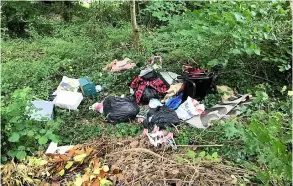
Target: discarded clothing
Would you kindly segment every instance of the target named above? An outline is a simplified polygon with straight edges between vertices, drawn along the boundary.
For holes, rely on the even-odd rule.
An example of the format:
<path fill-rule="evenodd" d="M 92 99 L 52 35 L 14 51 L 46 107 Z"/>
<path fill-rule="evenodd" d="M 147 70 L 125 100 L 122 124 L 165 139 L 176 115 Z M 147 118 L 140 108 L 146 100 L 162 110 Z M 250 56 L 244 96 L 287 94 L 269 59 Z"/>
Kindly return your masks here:
<path fill-rule="evenodd" d="M 191 76 L 193 75 L 197 75 L 203 73 L 205 73 L 205 70 L 200 69 L 196 67 L 189 66 L 183 65 L 183 69 L 182 70 L 186 73 Z"/>
<path fill-rule="evenodd" d="M 169 132 L 166 136 L 166 132 L 164 130 L 160 131 L 159 127 L 155 126 L 152 132 L 150 133 L 149 133 L 147 128 L 146 130 L 145 128 L 144 133 L 149 139 L 150 143 L 156 147 L 160 144 L 166 143 L 168 145 L 172 147 L 172 149 L 177 149 L 177 147 L 175 141 L 173 137 L 173 133 Z"/>
<path fill-rule="evenodd" d="M 36 108 L 32 108 L 26 107 L 26 109 L 29 113 L 30 118 L 39 121 L 45 121 L 52 120 L 53 118 L 53 113 L 54 103 L 52 102 L 40 100 L 41 101 L 33 101 L 31 102 L 33 107 L 35 107 Z"/>
<path fill-rule="evenodd" d="M 132 62 L 131 59 L 127 58 L 126 58 L 123 60 L 119 61 L 116 59 L 105 67 L 106 68 L 103 68 L 104 71 L 111 72 L 119 72 L 125 70 L 131 69 L 137 65 L 134 63 L 130 63 Z"/>
<path fill-rule="evenodd" d="M 168 126 L 176 125 L 180 123 L 180 121 L 175 111 L 169 108 L 163 106 L 163 107 L 156 108 L 154 109 L 150 109 L 150 110 L 147 115 L 147 120 L 146 118 L 143 124 L 144 128 L 151 128 L 155 125 L 156 125 L 161 128 L 164 128 Z"/>
<path fill-rule="evenodd" d="M 125 98 L 109 96 L 103 101 L 103 110 L 104 114 L 109 122 L 113 123 L 124 122 L 135 119 L 137 114 L 139 113 L 139 108 L 137 104 L 130 98 Z"/>
<path fill-rule="evenodd" d="M 170 87 L 167 91 L 167 93 L 162 101 L 163 103 L 165 102 L 170 98 L 177 94 L 179 94 L 177 93 L 183 90 L 183 83 L 177 83 L 175 84 L 170 86 Z"/>
<path fill-rule="evenodd" d="M 236 97 L 229 101 L 225 101 L 212 107 L 212 108 L 206 110 L 204 115 L 196 116 L 186 121 L 188 123 L 192 126 L 198 128 L 206 128 L 210 126 L 212 120 L 219 120 L 223 118 L 224 117 L 236 107 L 240 104 L 250 99 L 251 96 L 247 94 L 245 95 L 240 95 L 237 97 Z"/>
<path fill-rule="evenodd" d="M 137 78 L 136 76 L 132 82 L 131 81 L 130 88 L 135 89 L 136 104 L 140 102 L 144 92 L 147 87 L 150 87 L 154 89 L 159 93 L 162 94 L 166 92 L 167 91 L 167 87 L 162 80 L 158 79 L 154 79 L 149 81 L 143 80 L 141 77 L 137 76 Z"/>
<path fill-rule="evenodd" d="M 176 110 L 178 108 L 182 101 L 183 93 L 181 93 L 176 97 L 172 98 L 168 99 L 168 100 L 165 105 L 170 108 L 174 110 Z"/>
<path fill-rule="evenodd" d="M 83 99 L 83 95 L 80 93 L 76 92 L 64 91 L 60 91 L 57 95 L 54 101 L 55 106 L 59 106 L 58 107 L 67 109 L 72 110 L 76 110 L 79 105 Z"/>
<path fill-rule="evenodd" d="M 193 99 L 190 97 L 188 97 L 186 101 L 178 107 L 179 108 L 175 111 L 178 117 L 179 118 L 183 120 L 187 120 L 193 117 L 204 113 L 205 108 L 203 104 L 201 104 L 197 101 Z"/>

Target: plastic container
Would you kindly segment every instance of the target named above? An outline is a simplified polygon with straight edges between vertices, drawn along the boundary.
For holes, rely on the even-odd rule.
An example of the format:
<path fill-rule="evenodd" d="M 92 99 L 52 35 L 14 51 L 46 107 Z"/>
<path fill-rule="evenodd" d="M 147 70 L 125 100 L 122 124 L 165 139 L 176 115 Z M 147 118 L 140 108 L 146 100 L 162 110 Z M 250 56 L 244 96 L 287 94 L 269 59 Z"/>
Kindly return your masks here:
<path fill-rule="evenodd" d="M 54 101 L 55 106 L 59 106 L 58 107 L 67 109 L 72 110 L 76 110 L 79 105 L 83 99 L 83 97 L 82 93 L 66 91 L 60 91 L 57 95 Z"/>
<path fill-rule="evenodd" d="M 199 101 L 204 99 L 207 94 L 212 93 L 216 91 L 216 87 L 214 83 L 215 77 L 215 73 L 211 73 L 213 72 L 209 73 L 204 73 L 192 74 L 184 73 L 184 75 L 183 76 L 179 76 L 178 79 L 184 79 L 185 81 L 185 85 L 184 92 L 182 100 L 183 101 L 187 100 L 187 98 L 188 96 Z"/>

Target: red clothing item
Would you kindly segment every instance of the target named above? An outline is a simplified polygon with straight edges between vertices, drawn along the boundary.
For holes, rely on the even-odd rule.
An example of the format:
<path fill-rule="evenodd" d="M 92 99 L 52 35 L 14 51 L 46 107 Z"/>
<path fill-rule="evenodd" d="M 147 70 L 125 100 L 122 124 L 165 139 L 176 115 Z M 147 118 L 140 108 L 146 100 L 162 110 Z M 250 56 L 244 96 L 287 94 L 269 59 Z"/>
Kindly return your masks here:
<path fill-rule="evenodd" d="M 132 82 L 131 81 L 130 87 L 133 89 L 138 89 L 135 92 L 136 99 L 136 103 L 139 103 L 143 94 L 144 91 L 147 86 L 149 86 L 153 88 L 159 93 L 164 94 L 162 93 L 166 93 L 167 89 L 167 87 L 161 79 L 155 79 L 148 81 L 145 80 L 138 76 L 137 77 L 136 76 Z"/>

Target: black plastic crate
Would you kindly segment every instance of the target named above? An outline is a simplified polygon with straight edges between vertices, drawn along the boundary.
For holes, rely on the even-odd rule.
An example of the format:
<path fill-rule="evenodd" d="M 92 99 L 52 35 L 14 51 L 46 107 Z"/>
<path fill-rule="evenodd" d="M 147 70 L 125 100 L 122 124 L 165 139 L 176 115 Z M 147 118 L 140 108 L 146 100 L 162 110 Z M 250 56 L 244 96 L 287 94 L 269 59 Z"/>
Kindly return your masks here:
<path fill-rule="evenodd" d="M 203 100 L 207 94 L 212 93 L 213 93 L 216 91 L 215 80 L 216 76 L 214 72 L 208 72 L 204 73 L 199 73 L 193 74 L 187 73 L 183 73 L 183 75 L 178 77 L 178 79 L 183 79 L 185 82 L 184 92 L 182 101 L 185 101 L 187 98 L 189 96 L 199 101 Z"/>

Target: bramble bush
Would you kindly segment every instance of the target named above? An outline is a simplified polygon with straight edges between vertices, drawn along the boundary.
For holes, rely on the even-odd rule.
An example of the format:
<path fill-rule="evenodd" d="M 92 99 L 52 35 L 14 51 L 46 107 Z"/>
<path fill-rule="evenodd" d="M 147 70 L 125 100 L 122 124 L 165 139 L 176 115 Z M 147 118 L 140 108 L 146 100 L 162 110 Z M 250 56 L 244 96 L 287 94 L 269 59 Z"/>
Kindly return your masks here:
<path fill-rule="evenodd" d="M 55 134 L 59 129 L 61 121 L 60 119 L 49 121 L 36 121 L 28 117 L 29 112 L 36 110 L 31 104 L 32 96 L 30 87 L 24 89 L 15 91 L 12 96 L 10 103 L 6 105 L 1 107 L 1 140 L 2 146 L 1 150 L 2 156 L 2 161 L 6 161 L 8 157 L 13 158 L 20 160 L 24 159 L 26 155 L 34 153 L 38 150 L 44 150 L 44 148 L 50 140 L 55 142 L 59 142 L 60 140 L 59 136 Z"/>

